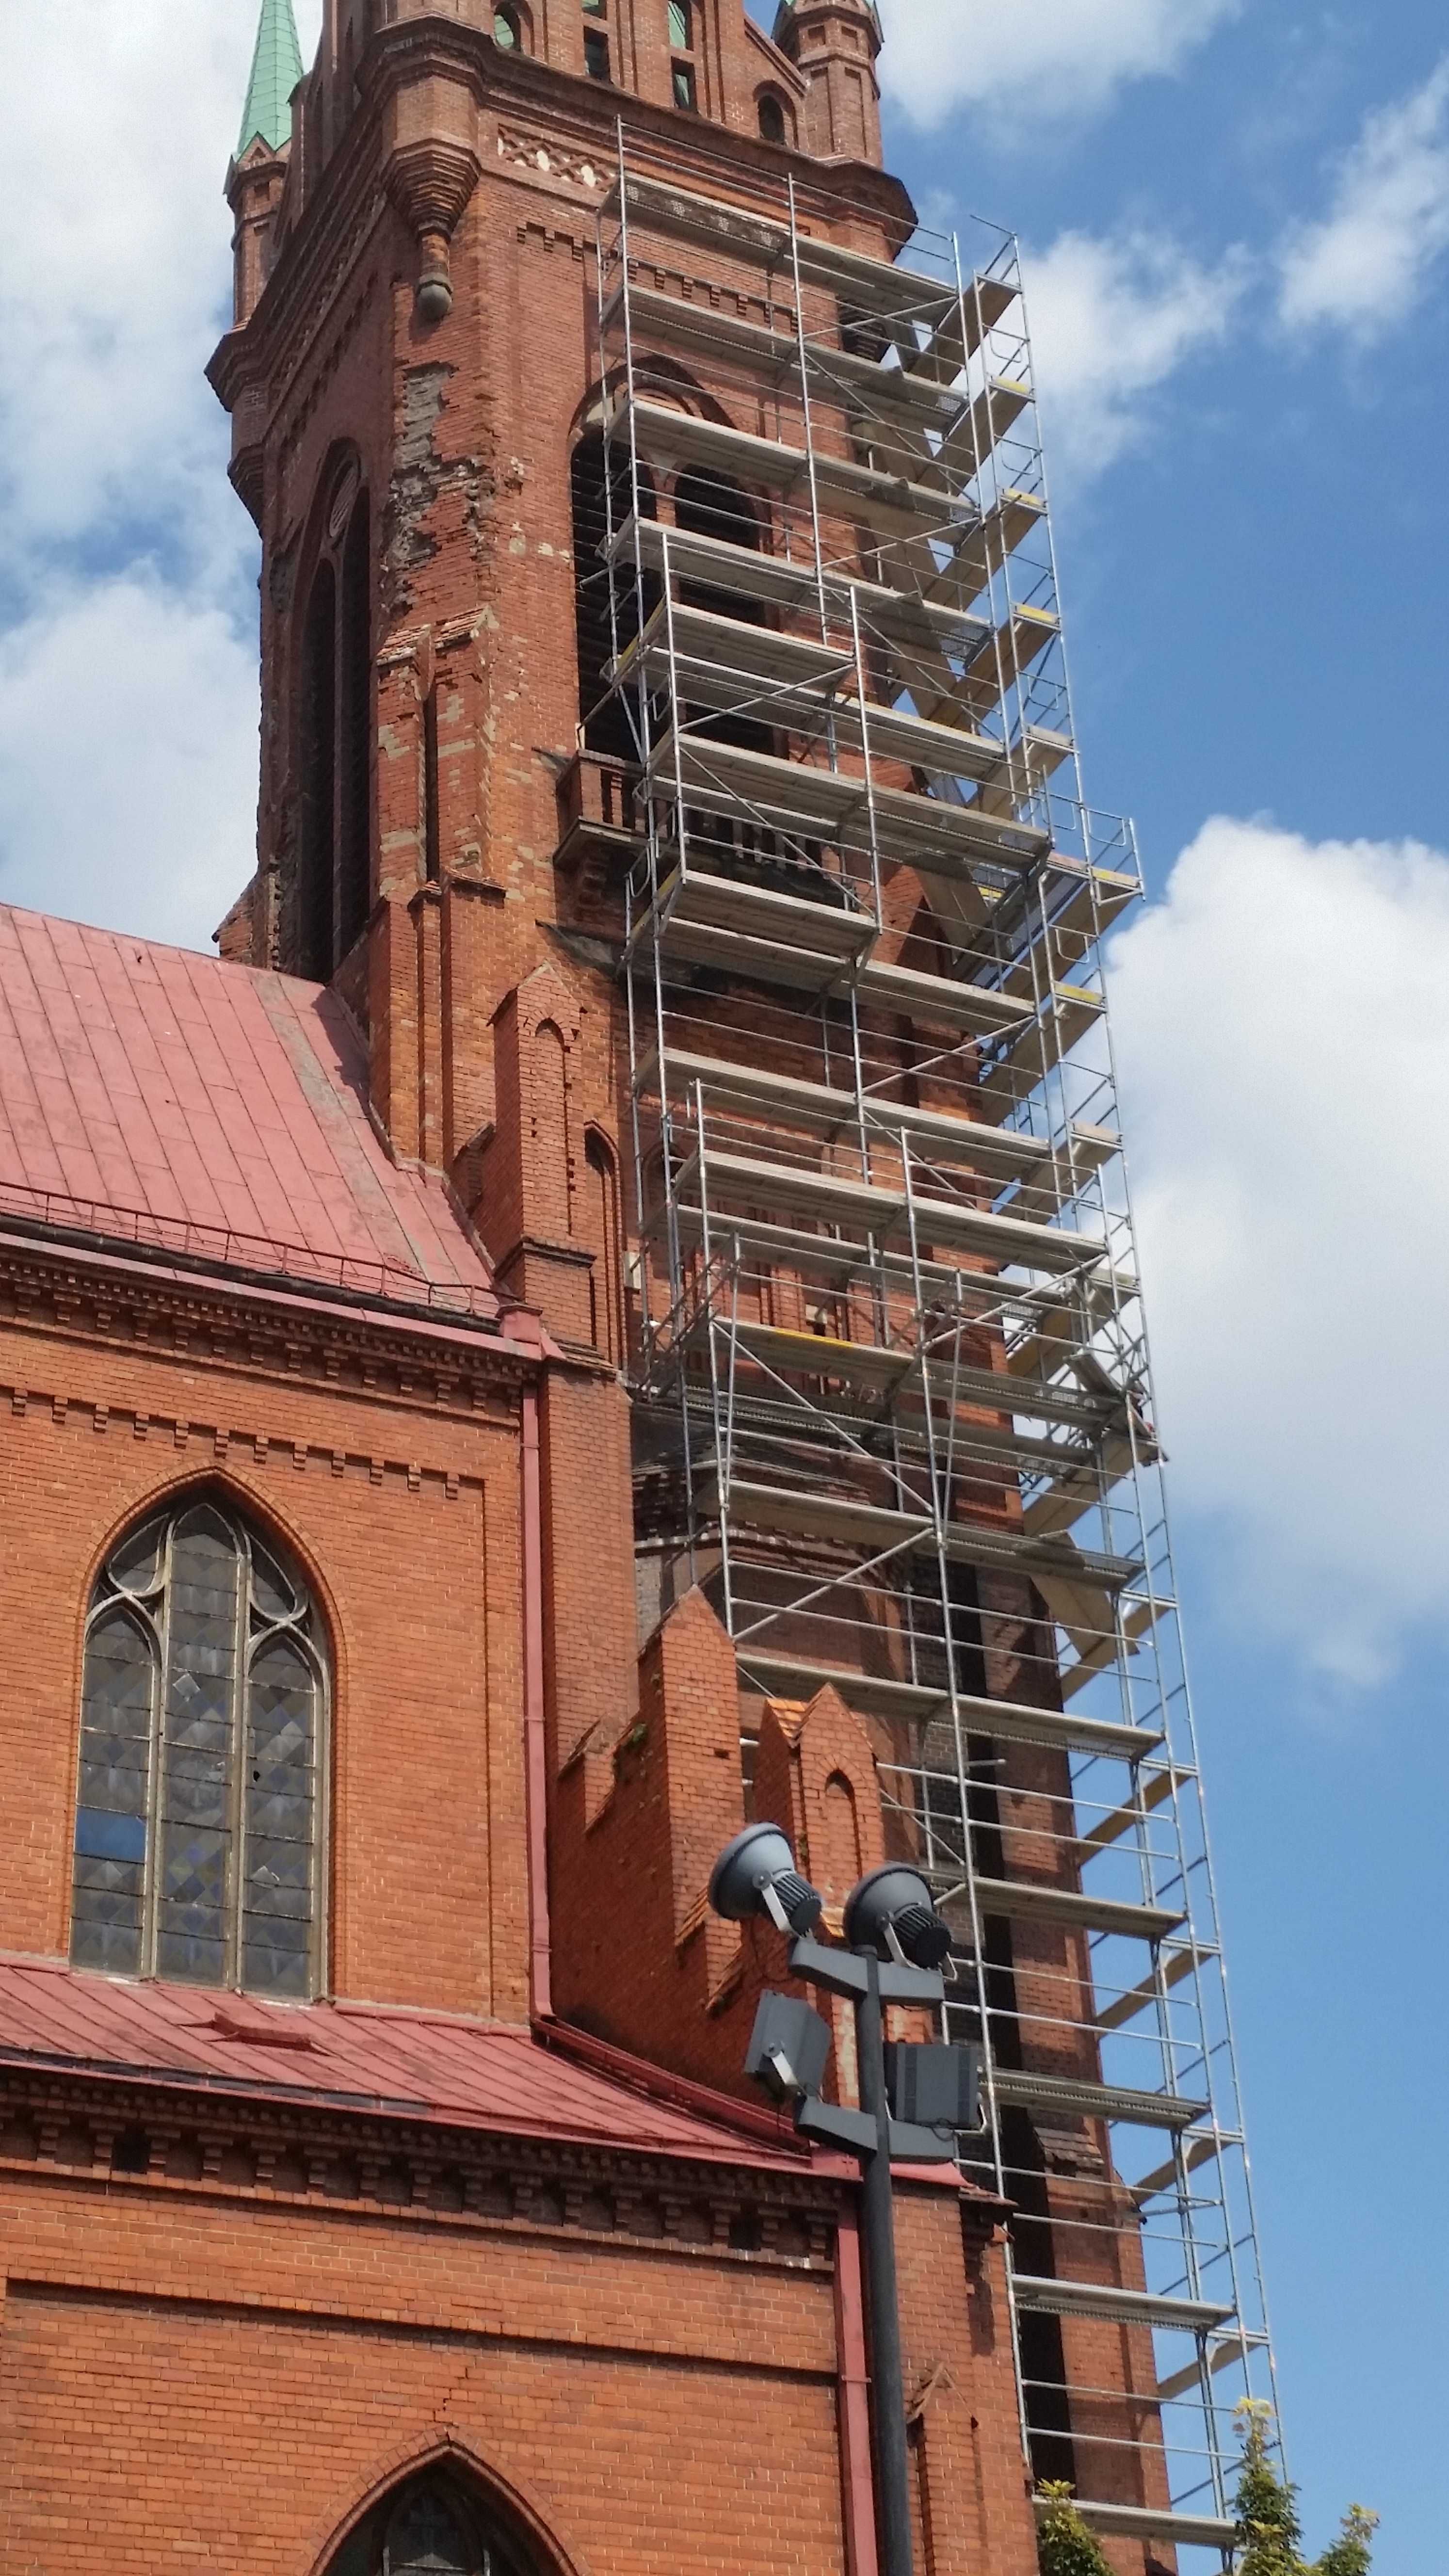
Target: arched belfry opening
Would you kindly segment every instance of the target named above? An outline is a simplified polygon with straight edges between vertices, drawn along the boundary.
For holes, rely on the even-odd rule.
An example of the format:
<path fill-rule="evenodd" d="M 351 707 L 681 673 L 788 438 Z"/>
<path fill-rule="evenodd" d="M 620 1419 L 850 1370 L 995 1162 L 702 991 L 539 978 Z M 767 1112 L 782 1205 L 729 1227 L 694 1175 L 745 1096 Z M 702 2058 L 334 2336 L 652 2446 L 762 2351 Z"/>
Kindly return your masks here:
<path fill-rule="evenodd" d="M 546 2576 L 542 2560 L 506 2528 L 485 2495 L 480 2481 L 450 2462 L 411 2475 L 370 2510 L 329 2561 L 324 2576 Z"/>
<path fill-rule="evenodd" d="M 295 966 L 302 974 L 324 981 L 333 967 L 333 784 L 335 765 L 336 576 L 332 563 L 325 559 L 317 566 L 306 608 L 302 639 L 299 723 L 299 762 L 301 778 L 298 891 Z"/>
<path fill-rule="evenodd" d="M 570 481 L 575 584 L 579 720 L 585 749 L 610 757 L 630 761 L 638 752 L 626 708 L 618 693 L 608 694 L 608 671 L 616 646 L 606 549 L 611 529 L 617 536 L 634 508 L 633 484 L 621 449 L 614 450 L 612 494 L 603 433 L 595 429 L 580 439 L 571 456 Z M 623 649 L 637 626 L 638 612 L 633 583 L 616 584 L 619 623 L 618 648 Z M 656 491 L 646 468 L 639 471 L 638 510 L 644 519 L 657 517 Z M 646 618 L 659 594 L 656 579 L 646 578 L 644 606 Z"/>
<path fill-rule="evenodd" d="M 761 516 L 755 503 L 733 477 L 719 471 L 691 470 L 679 474 L 673 489 L 673 518 L 680 532 L 753 552 L 764 551 Z M 741 748 L 768 752 L 774 744 L 770 727 L 750 715 L 690 709 L 687 718 L 696 731 Z M 746 624 L 765 624 L 766 612 L 761 604 L 736 590 L 725 590 L 697 580 L 681 583 L 681 596 L 687 604 L 714 616 Z"/>
<path fill-rule="evenodd" d="M 366 925 L 370 901 L 373 694 L 371 513 L 356 457 L 346 456 L 331 471 L 302 607 L 295 704 L 296 771 L 298 786 L 296 893 L 289 924 L 284 924 L 284 964 L 313 980 L 328 981 L 353 947 Z"/>
<path fill-rule="evenodd" d="M 340 963 L 362 933 L 369 909 L 371 677 L 371 564 L 369 502 L 363 489 L 352 508 L 342 555 L 338 650 L 337 875 L 338 947 Z"/>

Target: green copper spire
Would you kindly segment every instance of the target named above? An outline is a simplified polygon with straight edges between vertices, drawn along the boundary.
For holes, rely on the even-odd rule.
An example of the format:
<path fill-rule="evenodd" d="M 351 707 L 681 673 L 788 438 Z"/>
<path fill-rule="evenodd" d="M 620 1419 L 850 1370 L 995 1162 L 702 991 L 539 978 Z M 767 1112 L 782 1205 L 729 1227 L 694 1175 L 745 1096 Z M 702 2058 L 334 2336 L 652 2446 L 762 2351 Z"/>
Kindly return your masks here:
<path fill-rule="evenodd" d="M 291 138 L 291 95 L 302 77 L 303 69 L 292 0 L 262 0 L 257 38 L 236 156 L 239 160 L 257 137 L 276 152 Z"/>

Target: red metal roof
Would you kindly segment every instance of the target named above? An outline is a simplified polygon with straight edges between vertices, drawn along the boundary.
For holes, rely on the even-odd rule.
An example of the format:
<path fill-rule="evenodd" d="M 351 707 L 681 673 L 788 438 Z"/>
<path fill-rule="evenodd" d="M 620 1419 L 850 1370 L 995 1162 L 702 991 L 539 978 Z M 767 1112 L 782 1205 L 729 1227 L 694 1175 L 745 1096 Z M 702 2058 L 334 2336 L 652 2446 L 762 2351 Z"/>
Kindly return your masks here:
<path fill-rule="evenodd" d="M 487 1264 L 440 1178 L 395 1166 L 367 1116 L 363 1051 L 343 1009 L 326 987 L 0 905 L 0 1211 L 259 1269 L 489 1314 L 497 1311 Z"/>
<path fill-rule="evenodd" d="M 653 2089 L 651 2071 L 611 2054 L 609 2075 L 518 2028 L 345 2003 L 290 2007 L 196 1987 L 117 1981 L 46 1962 L 0 1958 L 0 2063 L 25 2063 L 298 2099 L 306 2098 L 501 2132 L 611 2144 L 639 2151 L 797 2170 L 805 2159 L 782 2126 L 778 2146 L 761 2138 L 759 2114 L 734 2127 L 726 2098 L 707 2111 L 702 2092 L 683 2103 Z"/>

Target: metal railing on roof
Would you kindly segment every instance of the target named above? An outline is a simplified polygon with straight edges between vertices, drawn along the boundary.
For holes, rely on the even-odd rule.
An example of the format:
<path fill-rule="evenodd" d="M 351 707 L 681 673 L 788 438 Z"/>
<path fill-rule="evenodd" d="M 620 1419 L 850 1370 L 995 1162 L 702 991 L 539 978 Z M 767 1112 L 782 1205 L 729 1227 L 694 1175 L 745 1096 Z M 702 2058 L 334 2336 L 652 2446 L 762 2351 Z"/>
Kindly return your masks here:
<path fill-rule="evenodd" d="M 0 1219 L 9 1218 L 27 1231 L 112 1253 L 123 1253 L 284 1289 L 330 1293 L 347 1300 L 415 1311 L 448 1323 L 496 1325 L 505 1303 L 487 1284 L 432 1280 L 421 1272 L 380 1258 L 326 1253 L 276 1237 L 165 1216 L 22 1184 L 0 1181 Z"/>

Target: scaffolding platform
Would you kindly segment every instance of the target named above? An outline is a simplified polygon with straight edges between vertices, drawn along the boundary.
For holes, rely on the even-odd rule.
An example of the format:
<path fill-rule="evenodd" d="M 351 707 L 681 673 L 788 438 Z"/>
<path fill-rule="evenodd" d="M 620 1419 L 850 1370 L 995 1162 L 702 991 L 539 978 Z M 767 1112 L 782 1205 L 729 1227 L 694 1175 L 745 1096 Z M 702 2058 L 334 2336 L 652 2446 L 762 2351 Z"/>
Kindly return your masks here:
<path fill-rule="evenodd" d="M 834 1689 L 861 1713 L 919 1726 L 958 1715 L 963 1731 L 1128 1762 L 1149 1758 L 1161 1746 L 1162 1738 L 1142 1729 L 999 1701 L 970 1699 L 945 1690 L 799 1659 L 757 1653 L 746 1643 L 739 1648 L 742 1668 L 764 1693 L 793 1703 L 806 1702 L 827 1686 Z"/>
<path fill-rule="evenodd" d="M 761 552 L 698 529 L 666 528 L 657 518 L 628 515 L 609 544 L 606 561 L 673 581 L 815 621 L 847 635 L 857 630 L 905 655 L 918 656 L 926 668 L 938 668 L 941 657 L 975 651 L 992 629 L 985 618 L 894 589 L 838 565 L 822 565 L 810 557 Z M 1034 516 L 1023 499 L 1019 543 Z"/>
<path fill-rule="evenodd" d="M 639 218 L 664 236 L 689 241 L 733 262 L 751 262 L 769 274 L 823 290 L 857 316 L 873 317 L 887 327 L 892 344 L 915 369 L 945 368 L 950 382 L 1020 295 L 1016 276 L 974 275 L 967 284 L 921 273 L 905 264 L 881 261 L 805 230 L 793 217 L 781 223 L 718 196 L 702 196 L 632 169 L 617 182 L 602 208 L 601 220 Z"/>
<path fill-rule="evenodd" d="M 1048 1137 L 895 1101 L 869 1090 L 855 1095 L 739 1059 L 711 1057 L 683 1047 L 670 1047 L 661 1055 L 652 1049 L 636 1071 L 635 1086 L 643 1097 L 667 1087 L 674 1097 L 693 1090 L 716 1102 L 738 1103 L 767 1112 L 778 1125 L 836 1138 L 855 1130 L 867 1155 L 871 1139 L 907 1140 L 923 1166 L 958 1165 L 1004 1183 L 1023 1182 L 1061 1208 L 1078 1195 L 1092 1174 L 1121 1150 L 1118 1136 L 1082 1122 L 1073 1122 L 1060 1148 Z"/>
<path fill-rule="evenodd" d="M 971 1885 L 974 1902 L 983 1915 L 1055 1924 L 1083 1932 L 1108 1934 L 1158 1943 L 1180 1930 L 1186 1919 L 1182 1912 L 1131 1904 L 1026 1879 L 994 1880 L 973 1872 Z M 950 1897 L 940 1899 L 949 1919 Z"/>
<path fill-rule="evenodd" d="M 875 850 L 892 865 L 959 876 L 970 862 L 1024 870 L 1048 854 L 1047 836 L 1014 820 L 978 812 L 975 806 L 888 785 L 862 771 L 838 769 L 819 759 L 788 759 L 678 724 L 661 734 L 651 746 L 645 773 L 650 790 L 678 793 L 692 813 L 730 819 L 743 811 L 755 825 L 801 842 L 826 842 L 835 849 L 868 857 Z"/>
<path fill-rule="evenodd" d="M 1165 2092 L 1149 2092 L 1123 2086 L 1091 2083 L 1038 2071 L 998 2069 L 993 2079 L 997 2100 L 1059 2118 L 1095 2120 L 1129 2128 L 1152 2128 L 1186 2132 L 1210 2117 L 1211 2107 L 1208 2101 Z"/>
<path fill-rule="evenodd" d="M 916 483 L 905 473 L 884 474 L 856 457 L 819 454 L 637 396 L 609 420 L 610 435 L 631 441 L 650 467 L 671 474 L 687 467 L 713 472 L 738 484 L 767 487 L 781 500 L 809 503 L 812 489 L 844 515 L 881 538 L 924 539 L 939 535 L 952 544 L 979 531 L 983 514 L 938 484 Z"/>
<path fill-rule="evenodd" d="M 1034 1384 L 1028 1391 L 1003 1371 L 972 1368 L 951 1355 L 934 1357 L 929 1341 L 924 1349 L 854 1341 L 816 1331 L 791 1330 L 742 1317 L 736 1331 L 739 1351 L 766 1367 L 796 1375 L 827 1376 L 864 1391 L 911 1400 L 924 1372 L 925 1391 L 943 1403 L 983 1408 L 1004 1418 L 1019 1416 L 1052 1421 L 1091 1440 L 1115 1425 L 1122 1410 L 1120 1397 L 1089 1394 L 1076 1385 Z"/>
<path fill-rule="evenodd" d="M 975 981 L 964 982 L 873 955 L 882 932 L 879 918 L 852 898 L 839 879 L 815 878 L 821 893 L 799 894 L 718 873 L 695 859 L 687 869 L 670 868 L 657 905 L 638 917 L 631 942 L 633 956 L 677 970 L 699 966 L 811 995 L 855 995 L 863 1006 L 898 1011 L 932 1027 L 987 1039 L 1031 1025 L 1030 1004 Z"/>
<path fill-rule="evenodd" d="M 738 714 L 748 705 L 761 723 L 782 726 L 878 762 L 913 768 L 942 779 L 967 779 L 995 793 L 1006 783 L 1034 790 L 1072 756 L 1071 742 L 1032 728 L 1009 752 L 998 737 L 974 732 L 965 721 L 932 720 L 860 693 L 863 670 L 853 640 L 814 639 L 674 600 L 663 599 L 643 630 L 610 667 L 609 676 L 622 686 L 677 684 L 686 707 Z M 976 645 L 954 686 L 950 704 L 960 715 L 972 701 L 988 708 L 995 694 L 994 671 L 1001 640 L 989 631 Z M 1009 644 L 1020 667 L 1032 652 L 1043 650 L 1055 630 L 1038 620 L 1021 626 Z M 1010 812 L 999 819 L 1016 838 Z"/>
<path fill-rule="evenodd" d="M 1093 2318 L 1206 2335 L 1230 2321 L 1233 2309 L 1213 2304 L 1061 2277 L 1040 2278 L 1016 2275 L 1016 2292 L 1020 2304 L 1038 2313 Z"/>
<path fill-rule="evenodd" d="M 919 1515 L 807 1489 L 733 1480 L 726 1488 L 708 1472 L 699 1485 L 700 1507 L 707 1521 L 724 1517 L 743 1527 L 792 1533 L 875 1557 L 941 1548 L 950 1563 L 1041 1573 L 1057 1571 L 1064 1563 L 1061 1546 L 962 1521 L 940 1531 L 936 1523 Z M 1073 1555 L 1070 1570 L 1074 1580 L 1078 1571 L 1108 1588 L 1122 1589 L 1141 1571 L 1134 1561 L 1096 1553 Z"/>
<path fill-rule="evenodd" d="M 1237 2520 L 1226 2514 L 1180 2512 L 1167 2508 L 1138 2507 L 1073 2497 L 1074 2507 L 1091 2530 L 1103 2536 L 1147 2542 L 1159 2540 L 1175 2548 L 1205 2549 L 1219 2555 L 1226 2566 L 1230 2561 L 1238 2540 Z M 1040 2520 L 1050 2511 L 1050 2501 L 1038 2496 L 1034 2505 Z"/>
<path fill-rule="evenodd" d="M 681 1212 L 704 1213 L 696 1194 L 706 1178 L 721 1211 L 733 1196 L 760 1208 L 784 1208 L 855 1232 L 845 1240 L 864 1252 L 869 1242 L 909 1234 L 938 1254 L 951 1250 L 1054 1275 L 1076 1271 L 1100 1258 L 1106 1249 L 1103 1238 L 981 1208 L 964 1199 L 948 1199 L 883 1182 L 858 1181 L 809 1164 L 776 1162 L 710 1145 L 683 1161 L 675 1178 Z M 754 1219 L 742 1215 L 728 1220 L 730 1230 L 750 1241 Z M 843 1247 L 822 1238 L 815 1243 L 821 1257 L 834 1261 Z M 778 1228 L 768 1238 L 778 1247 Z"/>

